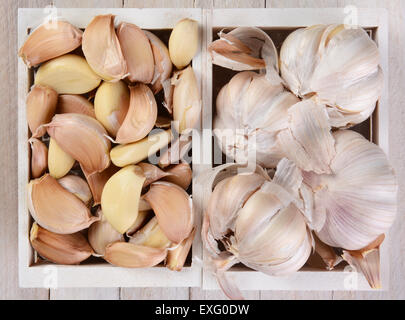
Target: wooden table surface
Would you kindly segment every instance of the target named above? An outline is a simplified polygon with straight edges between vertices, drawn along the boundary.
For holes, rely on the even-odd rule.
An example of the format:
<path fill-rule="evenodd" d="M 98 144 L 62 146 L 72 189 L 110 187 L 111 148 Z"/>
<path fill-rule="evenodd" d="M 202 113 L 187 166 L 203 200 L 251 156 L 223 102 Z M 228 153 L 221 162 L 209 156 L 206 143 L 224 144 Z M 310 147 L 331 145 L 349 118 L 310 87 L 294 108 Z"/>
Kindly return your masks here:
<path fill-rule="evenodd" d="M 388 85 L 390 90 L 390 159 L 396 171 L 400 184 L 398 217 L 391 231 L 390 290 L 383 292 L 347 292 L 327 291 L 321 292 L 253 291 L 244 293 L 247 299 L 405 299 L 405 132 L 404 128 L 405 122 L 405 41 L 403 33 L 405 29 L 405 0 L 285 0 L 172 0 L 62 0 L 1 0 L 0 5 L 1 26 L 0 59 L 1 66 L 0 107 L 1 112 L 0 119 L 0 159 L 1 163 L 0 180 L 1 213 L 0 218 L 0 299 L 174 299 L 222 299 L 226 297 L 219 291 L 205 291 L 198 288 L 135 288 L 41 289 L 20 289 L 18 284 L 17 237 L 17 65 L 17 7 L 43 7 L 52 3 L 57 7 L 151 7 L 162 8 L 187 7 L 218 8 L 247 7 L 268 8 L 343 7 L 347 5 L 355 5 L 359 8 L 365 7 L 384 8 L 389 9 L 389 59 L 390 77 Z"/>

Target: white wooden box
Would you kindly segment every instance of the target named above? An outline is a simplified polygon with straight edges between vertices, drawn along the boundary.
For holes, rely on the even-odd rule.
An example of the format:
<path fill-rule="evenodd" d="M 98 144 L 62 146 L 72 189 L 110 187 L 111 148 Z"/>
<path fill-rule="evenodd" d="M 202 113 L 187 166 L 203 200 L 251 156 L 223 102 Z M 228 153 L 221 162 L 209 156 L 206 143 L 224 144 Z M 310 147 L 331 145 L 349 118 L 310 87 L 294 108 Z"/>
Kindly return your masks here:
<path fill-rule="evenodd" d="M 386 9 L 357 9 L 353 6 L 343 9 L 208 9 L 203 12 L 206 23 L 205 48 L 209 45 L 220 30 L 225 28 L 229 31 L 234 28 L 242 26 L 256 26 L 269 33 L 277 45 L 274 35 L 278 38 L 283 38 L 290 32 L 298 28 L 319 24 L 351 24 L 349 14 L 354 13 L 358 25 L 370 31 L 370 35 L 378 44 L 381 55 L 381 65 L 384 72 L 385 82 L 385 89 L 374 114 L 363 129 L 367 130 L 366 135 L 372 141 L 377 144 L 388 154 L 388 120 L 389 97 L 388 90 L 388 15 Z M 341 267 L 333 271 L 324 271 L 304 266 L 300 271 L 290 277 L 271 277 L 247 268 L 237 266 L 230 269 L 228 274 L 237 284 L 241 290 L 371 290 L 363 275 L 355 273 Z M 203 83 L 203 90 L 206 101 L 202 124 L 204 129 L 211 129 L 216 97 L 215 93 L 219 90 L 218 86 L 228 82 L 233 73 L 229 73 L 223 69 L 219 73 L 217 67 L 213 67 L 210 55 L 204 55 L 207 73 L 207 81 Z M 381 275 L 383 290 L 387 290 L 389 281 L 389 238 L 387 237 L 381 249 Z M 203 273 L 203 290 L 220 289 L 209 267 L 205 267 Z M 203 145 L 204 160 L 208 161 L 212 158 L 213 148 L 212 139 L 205 139 Z M 203 251 L 204 261 L 204 266 L 206 266 L 207 253 Z M 228 76 L 227 80 L 222 78 L 222 83 L 217 79 Z M 212 167 L 212 163 L 205 167 Z"/>
<path fill-rule="evenodd" d="M 32 221 L 27 208 L 27 185 L 29 177 L 28 146 L 28 128 L 26 120 L 26 96 L 33 82 L 33 71 L 28 69 L 21 59 L 18 60 L 18 189 L 19 207 L 18 211 L 19 219 L 18 233 L 19 251 L 19 283 L 21 287 L 200 287 L 202 277 L 201 262 L 202 249 L 200 235 L 200 218 L 196 217 L 197 227 L 196 235 L 192 248 L 192 260 L 191 265 L 186 265 L 181 272 L 175 272 L 163 267 L 140 269 L 129 269 L 116 267 L 106 263 L 83 264 L 76 266 L 69 266 L 50 264 L 33 265 L 34 253 L 29 241 L 29 232 Z M 190 18 L 198 21 L 201 34 L 204 26 L 201 9 L 94 9 L 61 9 L 57 8 L 57 16 L 68 21 L 83 30 L 95 15 L 110 13 L 116 15 L 116 21 L 124 21 L 133 23 L 144 29 L 155 31 L 170 33 L 176 22 L 183 18 Z M 50 11 L 42 9 L 24 9 L 18 9 L 18 46 L 21 47 L 30 31 L 42 23 L 47 16 L 49 17 Z M 200 47 L 192 63 L 201 90 L 202 64 L 201 43 Z M 193 139 L 193 174 L 195 175 L 199 173 L 198 161 L 194 161 L 194 154 L 199 155 L 199 139 Z"/>

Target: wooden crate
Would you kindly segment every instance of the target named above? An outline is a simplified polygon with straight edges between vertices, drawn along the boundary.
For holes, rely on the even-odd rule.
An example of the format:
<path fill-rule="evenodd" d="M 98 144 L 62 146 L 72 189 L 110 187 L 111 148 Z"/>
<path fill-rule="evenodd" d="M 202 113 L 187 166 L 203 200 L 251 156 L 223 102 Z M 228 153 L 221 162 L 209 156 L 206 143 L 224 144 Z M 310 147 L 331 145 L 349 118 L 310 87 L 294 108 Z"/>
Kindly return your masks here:
<path fill-rule="evenodd" d="M 116 267 L 106 263 L 85 263 L 75 266 L 58 265 L 49 263 L 34 265 L 34 252 L 29 241 L 29 232 L 32 222 L 27 206 L 27 186 L 29 178 L 28 137 L 28 128 L 26 120 L 26 96 L 33 82 L 33 71 L 28 69 L 21 59 L 18 59 L 18 197 L 19 201 L 18 208 L 19 221 L 18 225 L 19 259 L 19 283 L 21 287 L 197 287 L 201 286 L 201 259 L 200 218 L 196 217 L 197 227 L 196 235 L 192 248 L 192 261 L 179 272 L 175 272 L 160 266 L 142 269 L 129 269 Z M 202 10 L 198 9 L 71 9 L 61 9 L 57 8 L 57 15 L 80 28 L 84 29 L 95 15 L 110 13 L 116 15 L 116 21 L 124 21 L 133 23 L 144 29 L 157 32 L 168 37 L 176 22 L 187 17 L 198 21 L 201 34 L 203 29 Z M 18 9 L 18 46 L 21 47 L 30 31 L 42 23 L 50 12 L 42 9 Z M 197 54 L 193 59 L 192 63 L 201 92 L 202 76 L 202 40 Z M 194 154 L 199 155 L 200 139 L 193 139 L 193 175 L 199 174 L 198 160 L 194 161 Z M 197 129 L 201 129 L 199 124 Z"/>
<path fill-rule="evenodd" d="M 349 11 L 356 8 L 347 8 L 350 10 L 340 9 L 209 9 L 203 11 L 206 27 L 205 46 L 208 46 L 216 38 L 216 34 L 222 29 L 230 30 L 242 26 L 256 26 L 267 32 L 278 47 L 288 34 L 297 28 L 320 24 L 339 24 L 346 23 Z M 288 277 L 272 277 L 241 266 L 235 266 L 229 270 L 229 277 L 233 279 L 241 290 L 371 290 L 363 275 L 351 272 L 341 267 L 333 271 L 324 271 L 304 266 L 298 273 Z M 387 155 L 389 154 L 388 135 L 388 110 L 389 106 L 388 81 L 388 15 L 386 9 L 358 9 L 358 25 L 368 30 L 370 35 L 378 44 L 381 55 L 381 65 L 384 73 L 385 87 L 383 94 L 373 115 L 366 123 L 356 128 L 360 132 L 383 149 Z M 203 129 L 212 129 L 212 119 L 215 112 L 215 104 L 216 96 L 221 87 L 230 80 L 235 73 L 213 65 L 210 56 L 206 55 L 204 60 L 207 80 L 203 84 L 204 98 L 206 102 L 202 120 Z M 389 236 L 381 247 L 381 274 L 383 290 L 387 290 L 389 281 Z M 203 288 L 209 290 L 219 288 L 215 278 L 209 268 L 205 267 L 203 274 Z M 203 139 L 203 152 L 205 161 L 212 161 L 204 167 L 206 168 L 212 167 L 213 139 Z M 203 252 L 204 267 L 205 266 L 208 253 Z"/>

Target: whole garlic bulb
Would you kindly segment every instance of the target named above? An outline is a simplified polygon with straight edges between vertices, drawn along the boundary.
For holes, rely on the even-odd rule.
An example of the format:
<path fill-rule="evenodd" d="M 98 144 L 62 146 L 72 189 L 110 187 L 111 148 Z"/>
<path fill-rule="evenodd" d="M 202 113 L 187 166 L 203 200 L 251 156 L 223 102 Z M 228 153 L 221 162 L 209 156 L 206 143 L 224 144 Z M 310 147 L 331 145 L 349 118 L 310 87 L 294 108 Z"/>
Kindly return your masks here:
<path fill-rule="evenodd" d="M 299 29 L 289 35 L 282 46 L 280 54 L 280 68 L 282 77 L 292 92 L 301 97 L 315 96 L 318 101 L 329 106 L 328 111 L 330 118 L 330 124 L 334 127 L 345 127 L 360 123 L 367 119 L 373 112 L 382 91 L 383 83 L 383 74 L 379 65 L 380 61 L 379 51 L 376 44 L 363 28 L 349 29 L 342 25 L 318 25 L 303 29 Z"/>
<path fill-rule="evenodd" d="M 349 250 L 359 250 L 365 247 L 390 228 L 395 218 L 397 207 L 397 184 L 394 172 L 389 163 L 385 154 L 379 147 L 368 141 L 359 134 L 348 130 L 341 130 L 333 134 L 336 144 L 336 155 L 330 164 L 332 175 L 318 175 L 314 173 L 304 172 L 304 182 L 314 190 L 314 213 L 319 219 L 323 219 L 316 231 L 319 238 L 328 245 Z"/>
<path fill-rule="evenodd" d="M 214 120 L 214 133 L 223 152 L 229 157 L 240 163 L 246 162 L 250 154 L 255 154 L 257 163 L 265 167 L 275 167 L 283 155 L 278 145 L 277 134 L 283 129 L 288 128 L 288 109 L 300 100 L 292 94 L 285 90 L 282 84 L 273 85 L 267 80 L 265 75 L 260 75 L 250 71 L 244 71 L 234 76 L 229 83 L 222 88 L 218 95 L 216 103 L 217 116 Z"/>

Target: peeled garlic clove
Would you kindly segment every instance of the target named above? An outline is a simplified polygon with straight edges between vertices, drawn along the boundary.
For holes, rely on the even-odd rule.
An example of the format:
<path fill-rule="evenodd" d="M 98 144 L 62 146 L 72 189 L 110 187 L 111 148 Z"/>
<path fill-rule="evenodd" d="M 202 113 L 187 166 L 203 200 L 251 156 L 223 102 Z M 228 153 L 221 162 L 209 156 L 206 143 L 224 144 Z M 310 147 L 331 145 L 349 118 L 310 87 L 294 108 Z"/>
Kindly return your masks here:
<path fill-rule="evenodd" d="M 93 251 L 86 239 L 80 232 L 69 234 L 60 234 L 54 233 L 43 228 L 34 222 L 31 229 L 30 236 L 30 241 L 33 247 L 39 254 L 41 256 L 48 260 L 58 264 L 63 264 L 67 265 L 78 264 L 91 256 Z"/>
<path fill-rule="evenodd" d="M 141 200 L 138 207 L 138 209 L 139 211 L 136 219 L 132 226 L 127 230 L 126 234 L 129 238 L 130 237 L 142 227 L 144 226 L 150 216 L 150 212 L 151 208 L 145 211 L 142 211 L 141 208 Z M 147 201 L 142 200 L 145 202 Z"/>
<path fill-rule="evenodd" d="M 169 144 L 172 138 L 171 128 L 167 130 L 157 133 L 149 136 L 139 141 L 130 144 L 122 145 L 117 146 L 112 149 L 110 153 L 111 160 L 116 166 L 123 167 L 130 164 L 136 164 L 144 160 Z"/>
<path fill-rule="evenodd" d="M 169 250 L 167 255 L 166 262 L 165 264 L 168 269 L 175 271 L 181 271 L 187 258 L 189 252 L 195 235 L 196 229 L 195 230 L 194 228 L 189 237 L 184 240 L 174 249 Z"/>
<path fill-rule="evenodd" d="M 20 49 L 18 54 L 24 61 L 28 67 L 36 66 L 41 63 L 72 51 L 81 45 L 82 36 L 83 32 L 71 24 L 65 21 L 49 21 L 42 24 L 31 33 Z"/>
<path fill-rule="evenodd" d="M 188 153 L 191 148 L 192 144 L 191 136 L 182 135 L 172 142 L 170 147 L 162 154 L 159 160 L 159 165 L 161 168 L 165 168 L 172 164 L 179 164 L 180 160 L 182 160 Z"/>
<path fill-rule="evenodd" d="M 349 263 L 356 271 L 360 271 L 365 277 L 369 284 L 372 289 L 381 289 L 382 287 L 381 283 L 380 266 L 380 247 L 385 238 L 385 235 L 380 235 L 379 237 L 363 249 L 355 251 L 348 251 L 344 250 L 342 255 L 343 259 Z"/>
<path fill-rule="evenodd" d="M 187 163 L 182 163 L 172 167 L 165 171 L 169 175 L 163 178 L 162 180 L 170 182 L 180 186 L 181 187 L 185 190 L 187 190 L 191 183 L 192 179 L 192 171 L 190 165 Z"/>
<path fill-rule="evenodd" d="M 97 119 L 114 138 L 123 122 L 128 111 L 130 98 L 128 87 L 122 80 L 115 83 L 103 82 L 97 90 L 94 101 L 95 113 Z"/>
<path fill-rule="evenodd" d="M 154 58 L 151 46 L 148 38 L 140 28 L 134 24 L 122 22 L 118 27 L 117 34 L 128 69 L 128 79 L 132 82 L 152 83 L 154 74 Z"/>
<path fill-rule="evenodd" d="M 37 178 L 41 176 L 46 170 L 48 166 L 48 149 L 45 144 L 41 141 L 35 138 L 30 138 L 29 141 L 31 148 L 31 173 L 33 178 Z"/>
<path fill-rule="evenodd" d="M 176 185 L 168 182 L 155 182 L 150 186 L 150 190 L 144 195 L 145 200 L 151 205 L 156 216 L 160 226 L 168 239 L 175 243 L 179 243 L 188 237 L 193 228 L 194 218 L 191 201 L 189 196 L 183 189 Z"/>
<path fill-rule="evenodd" d="M 330 164 L 336 153 L 334 146 L 335 142 L 332 135 L 325 106 L 323 105 L 317 105 L 313 100 L 305 100 L 294 105 L 288 110 L 289 118 L 289 128 L 279 133 L 278 138 L 280 142 L 280 147 L 288 158 L 296 163 L 299 168 L 306 171 L 313 171 L 319 174 L 326 173 L 330 173 Z"/>
<path fill-rule="evenodd" d="M 27 112 L 27 119 L 29 127 L 33 137 L 36 138 L 43 136 L 46 132 L 46 128 L 41 126 L 50 122 L 55 112 L 58 99 L 58 95 L 56 91 L 49 87 L 40 85 L 35 85 L 27 96 L 26 102 Z"/>
<path fill-rule="evenodd" d="M 135 233 L 132 237 L 129 242 L 133 244 L 146 246 L 147 247 L 164 249 L 170 246 L 171 242 L 166 236 L 163 232 L 159 225 L 156 217 L 153 217 L 144 227 Z"/>
<path fill-rule="evenodd" d="M 74 159 L 78 161 L 89 174 L 102 171 L 107 168 L 110 164 L 109 152 L 111 147 L 110 141 L 106 138 L 107 133 L 101 124 L 95 119 L 85 115 L 84 114 L 58 114 L 54 116 L 51 123 L 47 125 L 47 132 L 57 143 L 62 149 Z"/>
<path fill-rule="evenodd" d="M 179 72 L 175 73 L 172 79 L 172 84 L 174 85 L 173 100 L 173 116 L 174 120 L 179 122 L 179 133 L 183 133 L 186 129 L 193 129 L 200 117 L 201 109 L 201 101 L 197 81 L 193 70 L 191 66 Z"/>
<path fill-rule="evenodd" d="M 91 69 L 84 58 L 73 54 L 66 54 L 66 55 L 53 59 L 41 65 L 38 70 L 35 76 L 35 84 L 51 87 L 59 94 L 84 94 L 96 88 L 99 84 L 101 80 Z"/>
<path fill-rule="evenodd" d="M 158 264 L 164 260 L 167 254 L 167 249 L 163 249 L 153 248 L 135 244 L 123 242 L 116 242 L 107 246 L 105 254 L 104 259 L 110 263 L 117 266 L 127 268 L 143 268 L 152 267 Z"/>
<path fill-rule="evenodd" d="M 93 197 L 93 206 L 99 205 L 101 201 L 101 197 L 103 189 L 106 183 L 112 175 L 116 173 L 116 172 L 120 169 L 115 166 L 111 164 L 108 168 L 99 173 L 98 172 L 91 174 L 83 168 L 82 164 L 80 169 L 84 172 L 83 173 L 85 176 L 89 186 Z"/>
<path fill-rule="evenodd" d="M 123 234 L 132 226 L 136 219 L 138 214 L 138 205 L 145 177 L 141 168 L 133 165 L 130 165 L 120 170 L 111 177 L 104 186 L 101 199 L 101 206 L 104 215 L 109 222 L 119 233 Z"/>
<path fill-rule="evenodd" d="M 50 137 L 48 157 L 48 162 L 49 172 L 51 176 L 57 179 L 61 178 L 67 174 L 71 169 L 76 161 L 70 155 L 63 151 L 54 139 Z"/>
<path fill-rule="evenodd" d="M 81 200 L 87 205 L 89 205 L 92 198 L 92 195 L 90 189 L 88 185 L 84 179 L 78 176 L 72 175 L 67 175 L 60 179 L 58 179 L 58 181 L 62 187 L 79 198 Z"/>
<path fill-rule="evenodd" d="M 118 241 L 122 242 L 125 241 L 123 235 L 116 231 L 107 220 L 102 213 L 102 212 L 99 208 L 97 214 L 100 218 L 100 220 L 94 223 L 89 227 L 88 234 L 88 240 L 91 246 L 98 255 L 104 255 L 106 246 L 114 242 Z"/>
<path fill-rule="evenodd" d="M 142 168 L 143 171 L 146 178 L 146 179 L 144 183 L 144 187 L 145 187 L 158 180 L 170 175 L 170 173 L 165 172 L 158 167 L 154 165 L 147 163 L 142 162 L 137 165 Z"/>
<path fill-rule="evenodd" d="M 153 128 L 156 121 L 158 112 L 155 98 L 149 87 L 143 84 L 138 84 L 134 87 L 130 87 L 130 99 L 129 108 L 124 120 L 117 133 L 116 138 L 116 142 L 122 144 L 134 142 L 138 141 L 146 137 Z"/>
<path fill-rule="evenodd" d="M 183 68 L 189 64 L 195 55 L 197 51 L 199 44 L 199 37 L 198 22 L 188 18 L 186 18 L 181 20 L 176 24 L 171 33 L 169 40 L 169 48 L 170 58 L 173 63 L 179 70 Z"/>
<path fill-rule="evenodd" d="M 58 99 L 58 104 L 56 113 L 77 113 L 86 115 L 95 118 L 95 113 L 94 108 L 92 103 L 82 96 L 78 95 L 69 95 L 60 95 Z"/>
<path fill-rule="evenodd" d="M 93 18 L 93 19 L 86 28 L 83 34 L 82 49 L 87 61 L 92 69 L 103 79 L 107 81 L 117 81 L 124 78 L 127 73 L 127 65 L 123 55 L 119 41 L 114 28 L 114 15 L 108 14 L 106 15 L 99 15 Z"/>
<path fill-rule="evenodd" d="M 48 174 L 38 179 L 31 180 L 28 186 L 28 207 L 31 214 L 35 221 L 41 226 L 50 231 L 61 234 L 70 234 L 88 228 L 94 222 L 98 220 L 98 217 L 93 217 L 85 204 L 77 197 L 62 187 L 57 180 L 52 177 Z"/>

